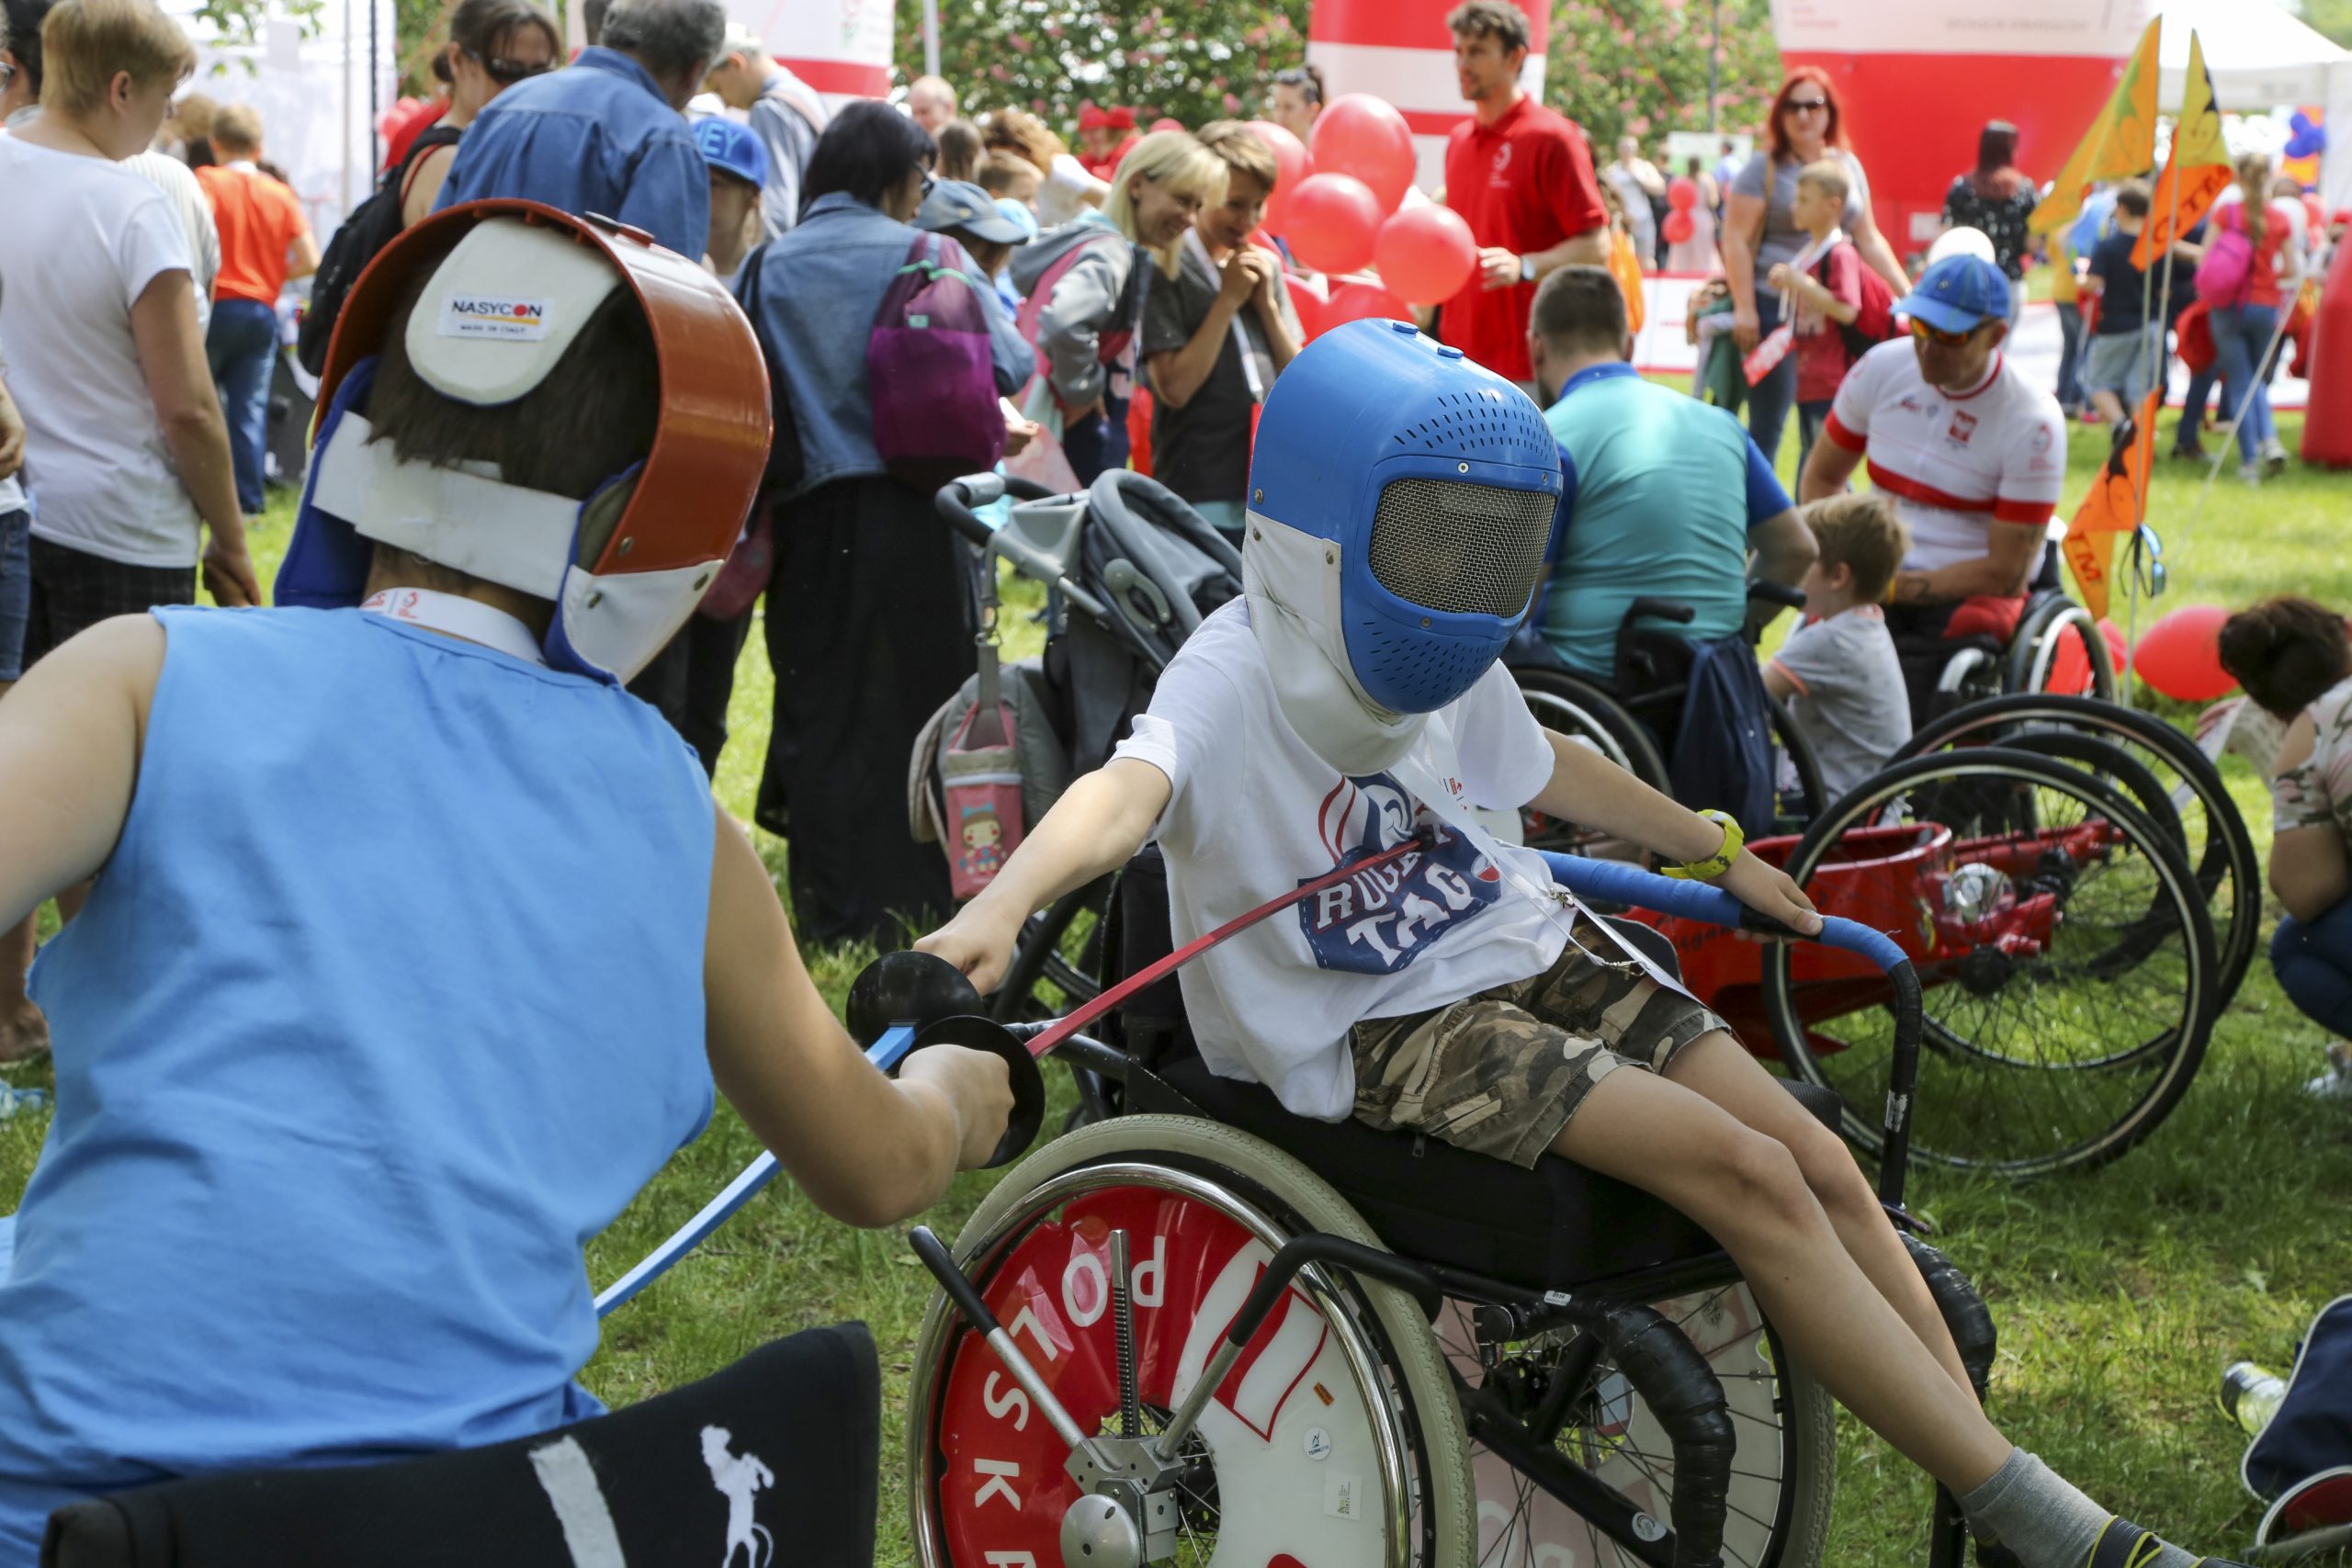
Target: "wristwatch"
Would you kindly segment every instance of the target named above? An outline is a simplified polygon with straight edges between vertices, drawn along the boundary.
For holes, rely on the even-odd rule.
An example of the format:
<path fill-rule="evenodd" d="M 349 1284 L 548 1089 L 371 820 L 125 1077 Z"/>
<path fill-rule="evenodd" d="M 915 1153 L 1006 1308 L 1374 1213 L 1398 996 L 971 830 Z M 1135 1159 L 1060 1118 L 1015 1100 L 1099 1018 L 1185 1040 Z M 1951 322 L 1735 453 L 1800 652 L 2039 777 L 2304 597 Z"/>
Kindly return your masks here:
<path fill-rule="evenodd" d="M 1744 833 L 1736 819 L 1722 810 L 1709 809 L 1697 813 L 1702 818 L 1719 825 L 1724 832 L 1723 841 L 1713 855 L 1705 859 L 1660 868 L 1661 874 L 1669 878 L 1705 881 L 1711 881 L 1727 872 L 1744 847 Z"/>
<path fill-rule="evenodd" d="M 1532 255 L 1522 254 L 1520 258 L 1520 277 L 1522 282 L 1532 282 L 1535 280 L 1535 273 L 1534 261 Z"/>

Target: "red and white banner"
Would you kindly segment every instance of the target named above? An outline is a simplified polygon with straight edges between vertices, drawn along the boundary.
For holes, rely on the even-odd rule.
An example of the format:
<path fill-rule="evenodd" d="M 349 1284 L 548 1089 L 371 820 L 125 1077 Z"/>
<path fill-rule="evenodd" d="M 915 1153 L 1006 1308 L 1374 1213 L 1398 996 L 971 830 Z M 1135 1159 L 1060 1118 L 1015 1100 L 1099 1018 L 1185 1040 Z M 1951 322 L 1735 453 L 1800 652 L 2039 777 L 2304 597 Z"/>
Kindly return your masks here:
<path fill-rule="evenodd" d="M 1453 39 L 1443 21 L 1455 0 L 1312 0 L 1307 59 L 1322 72 L 1329 98 L 1351 92 L 1372 93 L 1399 109 L 1413 132 L 1418 161 L 1417 184 L 1432 192 L 1442 183 L 1443 141 L 1453 125 L 1469 117 L 1453 64 Z M 1529 93 L 1542 99 L 1550 17 L 1546 0 L 1512 0 L 1530 20 L 1531 44 L 1521 80 Z"/>
<path fill-rule="evenodd" d="M 1871 182 L 1875 219 L 1898 254 L 1925 250 L 1939 228 L 1943 195 L 1955 176 L 1973 167 L 1977 134 L 1987 119 L 2007 119 L 2019 128 L 2018 164 L 2039 181 L 2053 176 L 2103 103 L 2150 15 L 2148 0 L 1773 0 L 1774 31 L 1785 65 L 1818 65 L 1832 76 L 1846 111 L 1848 134 Z"/>
<path fill-rule="evenodd" d="M 763 39 L 768 52 L 827 98 L 888 96 L 894 46 L 892 0 L 726 0 L 729 16 Z"/>

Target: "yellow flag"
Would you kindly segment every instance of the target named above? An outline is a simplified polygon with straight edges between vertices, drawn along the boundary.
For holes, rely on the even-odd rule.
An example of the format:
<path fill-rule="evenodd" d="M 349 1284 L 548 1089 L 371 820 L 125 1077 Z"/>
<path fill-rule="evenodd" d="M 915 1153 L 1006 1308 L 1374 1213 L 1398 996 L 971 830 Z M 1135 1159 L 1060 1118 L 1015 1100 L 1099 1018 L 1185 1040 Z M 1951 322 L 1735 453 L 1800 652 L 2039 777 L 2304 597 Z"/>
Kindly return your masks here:
<path fill-rule="evenodd" d="M 2158 250 L 2169 244 L 2177 234 L 2192 230 L 2234 178 L 2211 83 L 2198 35 L 2192 30 L 2182 110 L 2175 130 L 2169 159 L 2154 197 L 2152 212 L 2132 257 L 2134 266 L 2146 271 Z"/>
<path fill-rule="evenodd" d="M 2080 504 L 2062 541 L 2062 552 L 2074 577 L 2083 604 L 2096 618 L 2108 614 L 2113 545 L 2118 536 L 2132 534 L 2145 514 L 2147 488 L 2154 461 L 2156 419 L 2164 395 L 2162 388 L 2151 391 L 2137 414 L 2131 441 L 2114 448 Z"/>
<path fill-rule="evenodd" d="M 2080 214 L 2082 195 L 2093 183 L 2143 174 L 2154 164 L 2161 18 L 2152 18 L 2109 99 L 2060 174 L 2050 195 L 2036 208 L 2029 222 L 2032 232 L 2046 234 L 2073 222 Z"/>

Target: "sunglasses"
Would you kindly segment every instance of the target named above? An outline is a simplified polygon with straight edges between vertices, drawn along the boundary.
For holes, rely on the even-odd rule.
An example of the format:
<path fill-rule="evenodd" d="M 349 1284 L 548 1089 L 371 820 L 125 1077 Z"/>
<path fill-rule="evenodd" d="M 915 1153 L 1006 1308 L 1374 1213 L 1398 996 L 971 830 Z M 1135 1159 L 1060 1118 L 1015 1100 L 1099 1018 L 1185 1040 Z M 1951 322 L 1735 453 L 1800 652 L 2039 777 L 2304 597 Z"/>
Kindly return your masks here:
<path fill-rule="evenodd" d="M 524 80 L 545 73 L 553 69 L 552 62 L 526 62 L 501 56 L 486 56 L 467 49 L 466 53 L 479 63 L 489 76 L 501 86 L 511 86 Z"/>
<path fill-rule="evenodd" d="M 1966 346 L 1972 340 L 1976 328 L 1956 333 L 1938 329 L 1915 317 L 1910 320 L 1910 334 L 1917 340 L 1945 347 L 1955 348 Z"/>
<path fill-rule="evenodd" d="M 1815 99 L 1811 100 L 1790 100 L 1784 107 L 1787 113 L 1797 114 L 1817 112 L 1826 112 L 1829 107 L 1826 99 Z"/>
<path fill-rule="evenodd" d="M 2168 572 L 2164 559 L 2162 542 L 2151 526 L 2143 524 L 2137 529 L 2131 545 L 2130 569 L 2136 573 L 2143 595 L 2151 600 L 2163 596 L 2168 582 Z"/>

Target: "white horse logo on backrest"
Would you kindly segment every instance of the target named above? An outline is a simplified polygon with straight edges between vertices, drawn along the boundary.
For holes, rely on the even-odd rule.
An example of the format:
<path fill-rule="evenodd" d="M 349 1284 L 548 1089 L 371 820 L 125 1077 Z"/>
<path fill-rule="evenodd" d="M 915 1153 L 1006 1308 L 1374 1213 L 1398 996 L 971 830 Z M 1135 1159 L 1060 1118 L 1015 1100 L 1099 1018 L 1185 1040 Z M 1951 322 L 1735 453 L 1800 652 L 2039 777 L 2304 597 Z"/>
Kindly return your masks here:
<path fill-rule="evenodd" d="M 727 1498 L 729 1506 L 726 1552 L 720 1568 L 734 1568 L 738 1547 L 741 1549 L 748 1568 L 767 1568 L 775 1556 L 772 1534 L 753 1521 L 754 1495 L 775 1484 L 775 1475 L 761 1460 L 747 1452 L 740 1457 L 730 1452 L 731 1432 L 723 1427 L 708 1426 L 701 1430 L 703 1455 L 716 1489 Z"/>

